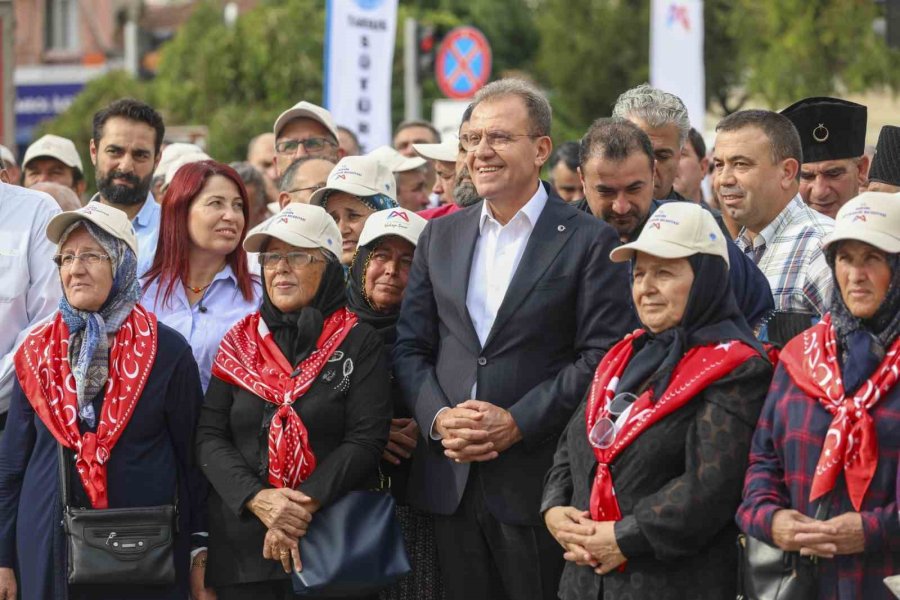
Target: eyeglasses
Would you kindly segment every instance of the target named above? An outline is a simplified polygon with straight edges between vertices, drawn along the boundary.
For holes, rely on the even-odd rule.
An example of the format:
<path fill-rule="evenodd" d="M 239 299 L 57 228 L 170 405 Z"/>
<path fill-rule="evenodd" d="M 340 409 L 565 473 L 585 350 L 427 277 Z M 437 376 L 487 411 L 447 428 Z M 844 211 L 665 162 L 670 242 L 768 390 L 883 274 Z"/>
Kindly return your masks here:
<path fill-rule="evenodd" d="M 333 141 L 322 137 L 313 137 L 302 140 L 294 139 L 282 140 L 276 143 L 275 147 L 278 154 L 294 154 L 302 144 L 307 153 L 312 155 L 324 152 L 327 146 L 337 146 Z"/>
<path fill-rule="evenodd" d="M 608 415 L 598 420 L 593 426 L 588 434 L 588 438 L 591 445 L 600 449 L 606 449 L 613 445 L 618 429 L 614 420 L 618 418 L 621 414 L 637 400 L 637 395 L 625 392 L 617 395 L 609 402 L 608 409 Z"/>
<path fill-rule="evenodd" d="M 324 262 L 324 259 L 317 257 L 305 252 L 275 253 L 265 252 L 258 254 L 258 262 L 265 270 L 274 270 L 283 259 L 286 260 L 289 266 L 294 269 L 309 265 L 315 262 Z"/>
<path fill-rule="evenodd" d="M 107 261 L 111 259 L 109 255 L 93 252 L 85 252 L 78 255 L 72 254 L 57 254 L 52 257 L 53 262 L 60 268 L 64 267 L 69 268 L 74 265 L 75 260 L 81 260 L 83 264 L 90 266 L 96 265 L 102 261 Z"/>
<path fill-rule="evenodd" d="M 314 192 L 324 187 L 324 184 L 317 184 L 312 186 L 292 189 L 293 190 L 288 190 L 284 193 L 293 194 L 299 192 L 310 191 Z"/>
<path fill-rule="evenodd" d="M 470 133 L 462 135 L 459 140 L 462 148 L 468 152 L 473 152 L 481 143 L 482 139 L 486 139 L 488 146 L 495 150 L 504 150 L 514 142 L 516 138 L 525 137 L 531 138 L 542 137 L 534 134 L 512 134 L 500 131 L 495 131 L 484 134 L 478 133 Z"/>

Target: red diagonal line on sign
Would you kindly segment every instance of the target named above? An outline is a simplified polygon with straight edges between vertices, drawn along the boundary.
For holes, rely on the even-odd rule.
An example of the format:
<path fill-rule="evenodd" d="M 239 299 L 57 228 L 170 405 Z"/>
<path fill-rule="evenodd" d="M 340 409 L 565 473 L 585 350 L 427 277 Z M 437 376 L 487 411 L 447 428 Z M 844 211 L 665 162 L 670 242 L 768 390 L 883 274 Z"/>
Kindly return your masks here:
<path fill-rule="evenodd" d="M 469 65 L 469 61 L 478 56 L 478 49 L 477 44 L 473 44 L 473 46 L 467 54 L 463 56 L 459 53 L 455 45 L 450 45 L 449 51 L 455 58 L 457 62 L 456 68 L 448 75 L 447 80 L 452 87 L 460 77 L 466 76 L 470 78 L 473 82 L 477 80 Z"/>

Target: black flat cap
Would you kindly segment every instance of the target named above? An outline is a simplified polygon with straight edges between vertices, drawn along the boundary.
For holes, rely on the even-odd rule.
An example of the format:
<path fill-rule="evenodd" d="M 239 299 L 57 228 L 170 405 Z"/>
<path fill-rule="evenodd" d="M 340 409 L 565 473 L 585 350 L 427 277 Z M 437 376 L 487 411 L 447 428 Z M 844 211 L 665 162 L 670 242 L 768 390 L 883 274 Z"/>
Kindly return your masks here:
<path fill-rule="evenodd" d="M 867 110 L 866 106 L 836 98 L 826 97 L 814 97 L 800 100 L 780 112 L 793 122 L 800 135 L 802 146 L 803 162 L 807 163 L 861 157 L 864 153 L 867 118 Z"/>
<path fill-rule="evenodd" d="M 868 177 L 870 181 L 876 181 L 900 187 L 900 127 L 885 124 L 880 131 L 875 155 L 872 161 Z"/>

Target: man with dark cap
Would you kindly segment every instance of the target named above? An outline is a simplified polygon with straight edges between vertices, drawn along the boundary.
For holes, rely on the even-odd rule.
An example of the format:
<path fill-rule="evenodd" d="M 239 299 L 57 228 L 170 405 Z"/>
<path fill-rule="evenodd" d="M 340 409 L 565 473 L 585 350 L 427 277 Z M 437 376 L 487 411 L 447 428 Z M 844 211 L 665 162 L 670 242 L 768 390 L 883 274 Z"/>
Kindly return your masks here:
<path fill-rule="evenodd" d="M 875 153 L 868 175 L 868 191 L 892 193 L 900 192 L 900 127 L 886 124 L 880 131 Z"/>
<path fill-rule="evenodd" d="M 833 219 L 842 205 L 859 193 L 860 186 L 865 184 L 869 161 L 865 153 L 865 141 L 867 117 L 867 108 L 862 105 L 836 98 L 824 97 L 813 97 L 799 101 L 780 112 L 794 124 L 801 138 L 803 162 L 800 174 L 800 194 L 804 202 L 815 210 Z"/>

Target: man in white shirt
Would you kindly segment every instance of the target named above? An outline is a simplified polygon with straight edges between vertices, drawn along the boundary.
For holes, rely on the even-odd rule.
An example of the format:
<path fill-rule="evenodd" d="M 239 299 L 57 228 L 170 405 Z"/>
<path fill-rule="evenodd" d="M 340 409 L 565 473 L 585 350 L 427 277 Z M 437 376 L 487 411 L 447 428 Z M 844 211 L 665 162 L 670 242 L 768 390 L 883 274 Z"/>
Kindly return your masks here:
<path fill-rule="evenodd" d="M 632 326 L 626 269 L 609 261 L 609 252 L 619 243 L 613 228 L 565 204 L 538 175 L 550 152 L 550 106 L 542 94 L 521 80 L 501 80 L 484 87 L 476 97 L 469 129 L 460 139 L 475 186 L 485 201 L 428 223 L 418 244 L 397 328 L 397 341 L 393 352 L 395 376 L 422 432 L 408 487 L 408 502 L 435 515 L 436 546 L 449 600 L 555 600 L 563 561 L 562 551 L 542 525 L 540 511 L 543 477 L 552 460 L 557 439 L 584 395 L 602 354 Z"/>
<path fill-rule="evenodd" d="M 52 258 L 57 249 L 46 236 L 47 222 L 60 211 L 55 201 L 46 194 L 5 183 L 7 176 L 4 168 L 0 173 L 0 215 L 0 430 L 4 427 L 15 375 L 13 360 L 15 350 L 30 328 L 56 310 L 61 293 L 61 285 Z"/>

